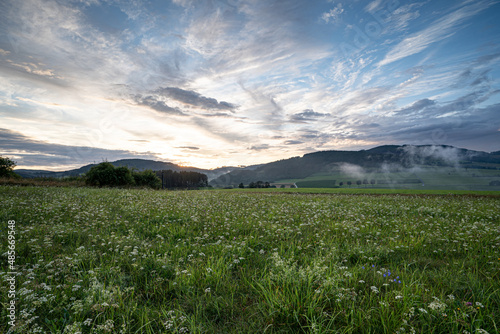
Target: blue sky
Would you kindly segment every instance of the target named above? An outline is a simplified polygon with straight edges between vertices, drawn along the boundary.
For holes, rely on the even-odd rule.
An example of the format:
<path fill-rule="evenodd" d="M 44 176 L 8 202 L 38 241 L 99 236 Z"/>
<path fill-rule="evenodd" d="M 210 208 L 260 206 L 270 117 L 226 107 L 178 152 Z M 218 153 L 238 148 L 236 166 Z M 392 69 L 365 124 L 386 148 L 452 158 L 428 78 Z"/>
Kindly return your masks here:
<path fill-rule="evenodd" d="M 20 168 L 63 170 L 93 162 L 126 158 L 148 158 L 207 168 L 222 166 L 256 164 L 323 150 L 358 150 L 385 144 L 444 144 L 489 152 L 500 150 L 500 43 L 500 1 L 433 1 L 375 0 L 371 1 L 173 0 L 128 1 L 116 0 L 0 0 L 0 154 L 13 158 Z"/>

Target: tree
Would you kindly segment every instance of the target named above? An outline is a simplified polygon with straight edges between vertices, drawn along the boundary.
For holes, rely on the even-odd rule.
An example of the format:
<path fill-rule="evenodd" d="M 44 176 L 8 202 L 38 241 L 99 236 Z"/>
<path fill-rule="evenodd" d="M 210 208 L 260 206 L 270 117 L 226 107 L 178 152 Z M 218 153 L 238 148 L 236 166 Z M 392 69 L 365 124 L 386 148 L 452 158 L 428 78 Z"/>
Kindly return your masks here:
<path fill-rule="evenodd" d="M 362 181 L 361 180 L 357 180 L 356 183 L 359 187 L 362 183 Z"/>
<path fill-rule="evenodd" d="M 343 182 L 341 182 L 343 181 L 339 182 L 339 186 L 342 187 L 343 186 Z"/>
<path fill-rule="evenodd" d="M 134 185 L 135 181 L 130 170 L 126 167 L 124 166 L 120 166 L 122 167 L 119 167 L 114 170 L 115 176 L 115 184 L 110 184 L 113 186 L 121 186 Z"/>
<path fill-rule="evenodd" d="M 244 188 L 244 184 L 242 183 L 240 183 L 239 186 L 239 188 L 243 189 Z"/>
<path fill-rule="evenodd" d="M 104 162 L 92 167 L 86 174 L 86 183 L 89 185 L 101 187 L 106 186 L 127 186 L 134 185 L 135 183 L 132 173 L 128 168 L 124 166 L 116 168 L 109 162 Z"/>
<path fill-rule="evenodd" d="M 86 182 L 88 185 L 101 187 L 106 186 L 114 185 L 116 182 L 116 176 L 114 171 L 114 167 L 111 163 L 107 162 L 103 162 L 93 167 L 86 173 Z"/>
<path fill-rule="evenodd" d="M 170 170 L 164 170 L 160 171 L 156 171 L 156 175 L 159 176 L 164 187 L 169 189 L 182 188 L 187 188 L 208 187 L 208 179 L 207 175 L 201 173 L 195 172 L 190 172 L 184 171 L 178 172 Z"/>
<path fill-rule="evenodd" d="M 370 183 L 371 185 L 375 185 L 376 181 L 375 179 L 371 179 Z"/>
<path fill-rule="evenodd" d="M 16 166 L 16 163 L 12 160 L 6 157 L 1 157 L 0 155 L 0 177 L 21 177 L 15 173 L 13 171 Z"/>
<path fill-rule="evenodd" d="M 350 186 L 351 186 L 352 182 L 351 181 L 347 181 L 347 185 Z"/>
<path fill-rule="evenodd" d="M 154 189 L 158 189 L 162 187 L 161 179 L 151 170 L 145 170 L 141 172 L 133 171 L 132 173 L 135 183 L 136 186 L 146 187 L 150 187 Z"/>

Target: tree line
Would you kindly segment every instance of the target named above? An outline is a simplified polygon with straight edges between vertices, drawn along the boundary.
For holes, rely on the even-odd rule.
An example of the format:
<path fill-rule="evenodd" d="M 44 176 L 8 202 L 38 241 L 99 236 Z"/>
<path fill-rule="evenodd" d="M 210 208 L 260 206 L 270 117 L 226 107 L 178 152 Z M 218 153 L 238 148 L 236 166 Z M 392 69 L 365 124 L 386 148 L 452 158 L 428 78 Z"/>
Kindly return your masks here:
<path fill-rule="evenodd" d="M 208 179 L 207 175 L 201 173 L 188 171 L 182 171 L 178 172 L 170 170 L 163 170 L 159 171 L 156 171 L 156 176 L 158 177 L 163 188 L 171 189 L 176 188 L 185 188 L 189 189 L 191 188 L 208 187 Z"/>
<path fill-rule="evenodd" d="M 125 166 L 117 167 L 108 162 L 104 162 L 92 167 L 85 175 L 85 182 L 87 185 L 101 187 L 131 186 L 148 187 L 155 189 L 159 189 L 161 186 L 161 181 L 152 170 L 148 170 L 142 171 L 132 170 Z"/>
<path fill-rule="evenodd" d="M 178 172 L 170 170 L 153 171 L 151 170 L 138 171 L 133 169 L 131 170 L 126 167 L 114 167 L 110 162 L 104 162 L 94 166 L 85 174 L 86 184 L 94 186 L 130 186 L 149 187 L 155 189 L 178 189 L 176 188 L 190 189 L 208 186 L 208 179 L 206 175 L 201 173 L 184 171 Z"/>

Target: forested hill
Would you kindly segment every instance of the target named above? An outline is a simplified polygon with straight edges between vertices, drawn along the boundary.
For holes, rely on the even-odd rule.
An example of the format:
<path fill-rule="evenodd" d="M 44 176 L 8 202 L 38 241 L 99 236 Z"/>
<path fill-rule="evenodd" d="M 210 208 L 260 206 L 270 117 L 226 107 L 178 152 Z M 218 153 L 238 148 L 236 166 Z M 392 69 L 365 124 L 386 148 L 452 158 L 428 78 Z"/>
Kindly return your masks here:
<path fill-rule="evenodd" d="M 224 167 L 211 170 L 202 169 L 194 167 L 186 167 L 177 165 L 169 162 L 165 162 L 141 159 L 122 159 L 110 163 L 116 167 L 125 166 L 129 168 L 135 168 L 140 171 L 150 169 L 154 171 L 163 170 L 170 170 L 180 172 L 180 171 L 197 172 L 207 175 L 208 179 L 210 180 L 235 169 L 235 167 Z M 80 168 L 62 172 L 54 172 L 39 170 L 16 169 L 15 172 L 21 176 L 26 178 L 39 177 L 57 177 L 76 176 L 81 175 L 89 171 L 91 167 L 98 165 L 96 164 L 90 164 Z"/>
<path fill-rule="evenodd" d="M 236 185 L 240 183 L 245 184 L 259 180 L 272 182 L 285 179 L 301 179 L 320 172 L 326 172 L 343 164 L 355 165 L 365 168 L 382 168 L 389 165 L 404 168 L 426 165 L 433 166 L 456 166 L 462 168 L 485 168 L 483 164 L 500 164 L 500 152 L 489 153 L 446 146 L 424 145 L 420 146 L 406 145 L 401 146 L 393 145 L 386 145 L 367 150 L 355 151 L 324 151 L 307 154 L 302 157 L 296 157 L 265 164 L 253 170 L 235 170 L 212 181 L 212 185 Z"/>

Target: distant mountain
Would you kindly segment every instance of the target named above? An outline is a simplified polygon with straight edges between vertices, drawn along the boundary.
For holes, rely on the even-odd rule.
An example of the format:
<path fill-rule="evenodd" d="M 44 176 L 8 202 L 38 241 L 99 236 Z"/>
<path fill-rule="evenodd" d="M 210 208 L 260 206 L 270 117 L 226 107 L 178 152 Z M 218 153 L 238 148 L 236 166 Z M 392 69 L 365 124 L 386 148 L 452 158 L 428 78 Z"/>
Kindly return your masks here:
<path fill-rule="evenodd" d="M 231 171 L 239 168 L 237 167 L 223 167 L 211 170 L 197 168 L 195 167 L 186 167 L 177 165 L 169 162 L 165 162 L 141 159 L 124 159 L 111 162 L 115 167 L 125 166 L 129 168 L 134 168 L 140 170 L 140 171 L 148 169 L 155 171 L 160 170 L 189 171 L 198 172 L 207 175 L 208 179 L 211 180 Z M 45 177 L 60 177 L 79 176 L 89 171 L 92 167 L 98 164 L 90 164 L 80 168 L 61 172 L 55 172 L 40 170 L 16 169 L 15 172 L 24 178 Z"/>
<path fill-rule="evenodd" d="M 324 151 L 307 154 L 301 157 L 297 157 L 264 164 L 252 169 L 237 169 L 220 176 L 210 183 L 216 186 L 238 185 L 240 183 L 246 184 L 257 181 L 266 181 L 273 182 L 288 179 L 302 179 L 317 173 L 328 172 L 346 165 L 352 165 L 370 169 L 380 169 L 386 166 L 397 167 L 401 169 L 417 166 L 453 166 L 467 168 L 489 168 L 483 164 L 500 164 L 500 156 L 499 152 L 488 153 L 440 145 L 423 145 L 419 146 L 409 145 L 384 145 L 367 150 L 355 151 Z"/>

